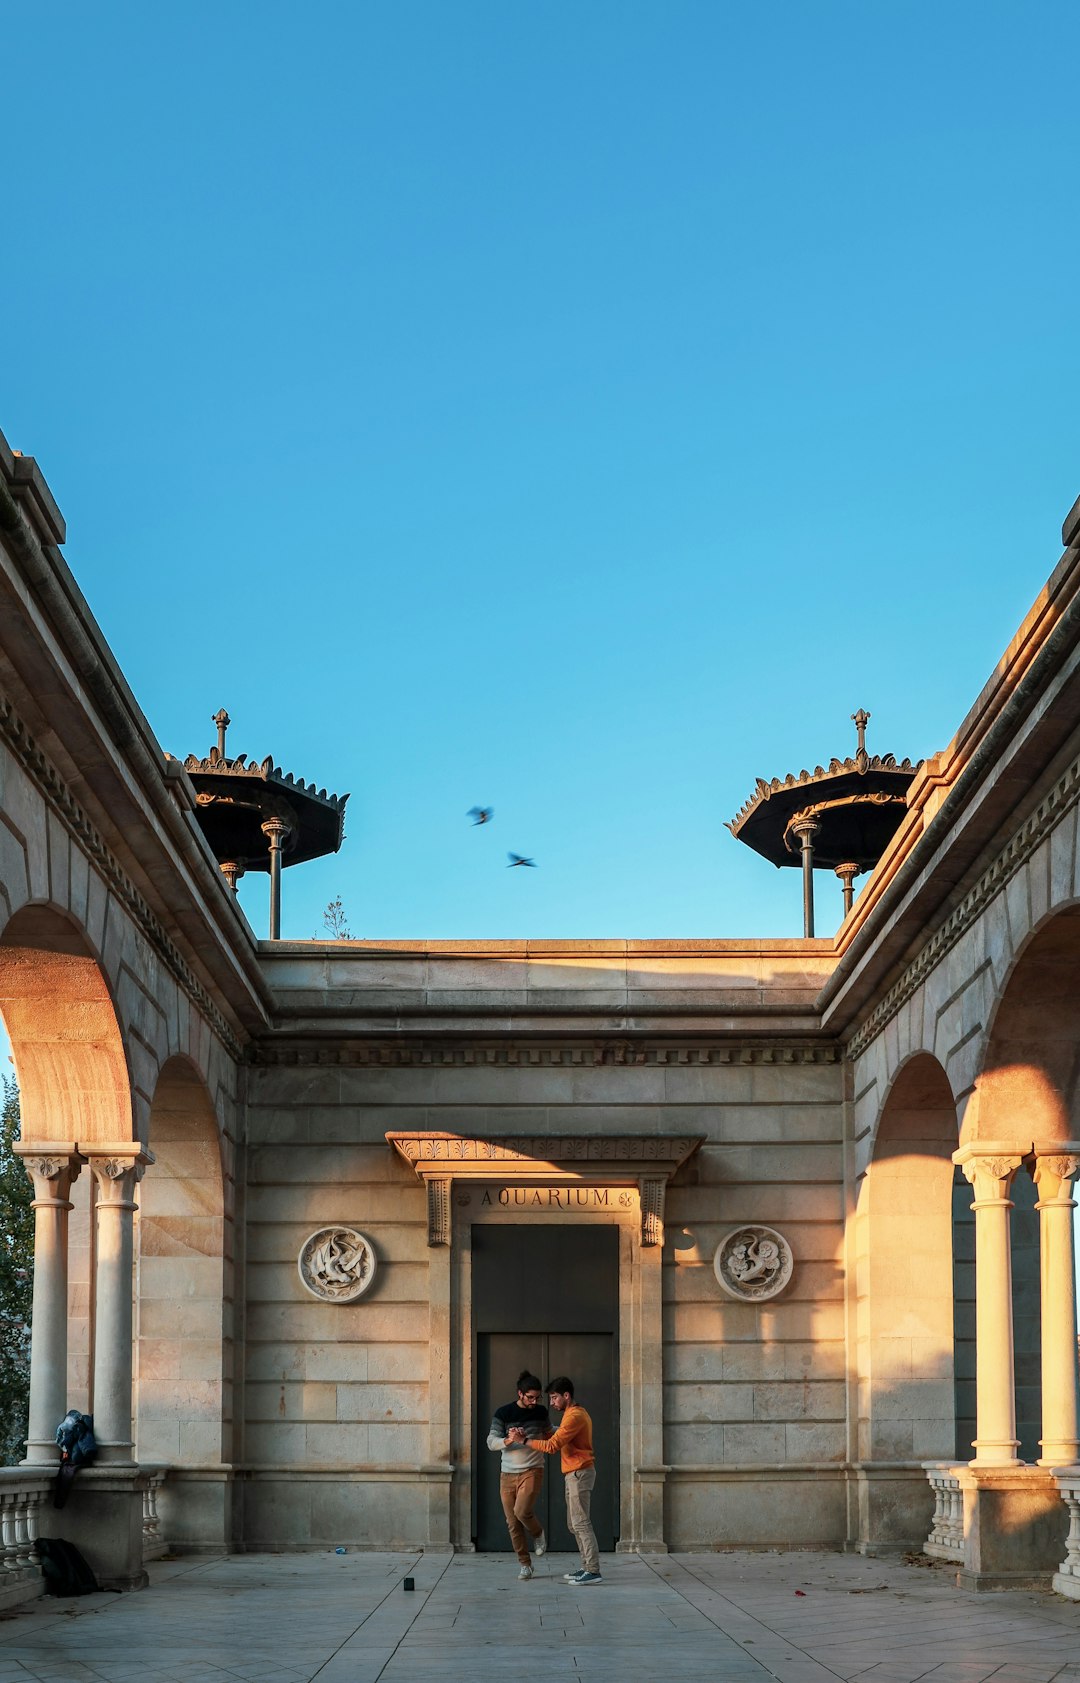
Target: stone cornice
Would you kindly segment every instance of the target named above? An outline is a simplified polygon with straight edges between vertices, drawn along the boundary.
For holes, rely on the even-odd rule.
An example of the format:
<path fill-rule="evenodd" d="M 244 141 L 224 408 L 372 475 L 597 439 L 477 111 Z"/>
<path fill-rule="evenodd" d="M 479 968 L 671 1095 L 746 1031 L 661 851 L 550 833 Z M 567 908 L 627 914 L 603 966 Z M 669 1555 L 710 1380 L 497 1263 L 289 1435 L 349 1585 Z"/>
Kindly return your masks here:
<path fill-rule="evenodd" d="M 421 1179 L 444 1177 L 475 1179 L 507 1178 L 545 1181 L 553 1177 L 602 1177 L 632 1180 L 643 1173 L 670 1178 L 703 1142 L 702 1136 L 636 1136 L 594 1135 L 476 1138 L 441 1132 L 390 1131 L 385 1138 Z"/>
<path fill-rule="evenodd" d="M 244 1047 L 226 1019 L 166 931 L 52 763 L 41 750 L 9 701 L 0 695 L 0 736 L 13 756 L 127 912 L 191 1002 L 205 1018 L 233 1059 L 241 1060 Z"/>
<path fill-rule="evenodd" d="M 940 927 L 927 940 L 847 1044 L 847 1055 L 853 1059 L 861 1056 L 940 963 L 946 957 L 1018 871 L 1022 869 L 1053 828 L 1080 800 L 1080 760 L 1075 760 L 1057 781 L 1052 789 L 1009 840 Z"/>
<path fill-rule="evenodd" d="M 278 1044 L 265 1040 L 251 1044 L 248 1061 L 258 1066 L 336 1067 L 530 1067 L 669 1066 L 826 1065 L 839 1063 L 843 1053 L 837 1043 L 797 1044 L 747 1044 L 695 1041 L 664 1044 L 638 1035 L 611 1039 L 536 1043 L 524 1037 L 512 1042 L 490 1042 L 479 1038 L 447 1044 L 438 1040 L 412 1041 L 382 1039 L 327 1046 L 316 1043 Z"/>

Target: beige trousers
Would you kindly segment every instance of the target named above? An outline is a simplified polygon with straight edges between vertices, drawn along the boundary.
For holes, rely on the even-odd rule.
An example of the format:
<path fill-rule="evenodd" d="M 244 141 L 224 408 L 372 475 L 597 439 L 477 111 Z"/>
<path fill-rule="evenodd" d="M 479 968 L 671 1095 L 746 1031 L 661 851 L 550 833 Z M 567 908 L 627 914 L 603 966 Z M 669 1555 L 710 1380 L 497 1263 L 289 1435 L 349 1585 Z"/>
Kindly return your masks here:
<path fill-rule="evenodd" d="M 568 1526 L 575 1537 L 581 1556 L 583 1568 L 590 1573 L 598 1572 L 598 1547 L 590 1516 L 591 1496 L 596 1477 L 595 1465 L 587 1468 L 565 1474 L 564 1479 Z"/>
<path fill-rule="evenodd" d="M 500 1478 L 500 1497 L 510 1536 L 511 1544 L 522 1565 L 530 1565 L 530 1554 L 526 1532 L 536 1539 L 542 1534 L 542 1527 L 533 1510 L 541 1489 L 544 1471 L 542 1467 L 537 1469 L 528 1469 L 518 1474 L 502 1474 Z"/>

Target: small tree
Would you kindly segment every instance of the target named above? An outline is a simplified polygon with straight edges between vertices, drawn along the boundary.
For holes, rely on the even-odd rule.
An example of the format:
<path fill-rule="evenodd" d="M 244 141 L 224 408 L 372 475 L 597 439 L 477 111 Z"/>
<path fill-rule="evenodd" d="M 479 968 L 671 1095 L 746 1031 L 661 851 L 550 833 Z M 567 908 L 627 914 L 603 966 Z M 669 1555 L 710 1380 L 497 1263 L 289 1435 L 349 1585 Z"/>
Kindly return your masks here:
<path fill-rule="evenodd" d="M 3 1465 L 12 1465 L 23 1459 L 27 1426 L 30 1366 L 30 1328 L 33 1281 L 34 1216 L 31 1208 L 32 1188 L 20 1158 L 13 1151 L 20 1127 L 19 1091 L 16 1081 L 0 1075 L 0 1301 L 0 1456 Z"/>
<path fill-rule="evenodd" d="M 330 939 L 335 940 L 347 940 L 355 938 L 351 932 L 341 898 L 337 897 L 328 904 L 323 915 L 323 921 L 324 927 Z"/>

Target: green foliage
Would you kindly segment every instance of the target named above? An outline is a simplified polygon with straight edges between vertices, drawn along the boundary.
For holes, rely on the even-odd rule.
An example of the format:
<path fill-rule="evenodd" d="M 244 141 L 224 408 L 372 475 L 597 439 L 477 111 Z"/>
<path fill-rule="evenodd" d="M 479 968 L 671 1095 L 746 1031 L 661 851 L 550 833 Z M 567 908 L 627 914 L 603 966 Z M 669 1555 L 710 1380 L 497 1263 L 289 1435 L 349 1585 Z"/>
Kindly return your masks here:
<path fill-rule="evenodd" d="M 31 1206 L 32 1188 L 21 1161 L 11 1149 L 18 1137 L 20 1117 L 18 1087 L 14 1080 L 0 1075 L 0 1283 L 0 1465 L 14 1465 L 25 1455 L 30 1362 L 30 1324 L 32 1300 L 34 1218 Z"/>

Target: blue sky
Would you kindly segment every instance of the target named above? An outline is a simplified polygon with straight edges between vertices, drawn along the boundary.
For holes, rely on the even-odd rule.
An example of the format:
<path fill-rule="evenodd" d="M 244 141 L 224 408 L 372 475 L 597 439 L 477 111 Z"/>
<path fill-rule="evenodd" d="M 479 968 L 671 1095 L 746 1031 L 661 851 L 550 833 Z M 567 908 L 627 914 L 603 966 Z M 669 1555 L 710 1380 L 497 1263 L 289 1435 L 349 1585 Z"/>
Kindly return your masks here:
<path fill-rule="evenodd" d="M 724 828 L 756 780 L 851 750 L 855 707 L 871 710 L 870 748 L 920 756 L 945 744 L 1059 556 L 1059 524 L 1080 489 L 1076 412 L 1077 147 L 1071 71 L 1080 55 L 1080 12 L 1065 5 L 602 3 L 99 6 L 43 4 L 7 16 L 2 126 L 8 173 L 0 423 L 13 446 L 37 456 L 68 520 L 67 557 L 163 747 L 179 754 L 209 746 L 219 705 L 234 716 L 230 745 L 352 795 L 342 854 L 285 875 L 283 934 L 319 934 L 324 903 L 340 894 L 355 933 L 373 937 L 799 935 L 799 882 L 735 844 Z M 247 878 L 243 899 L 264 934 L 265 878 Z M 839 889 L 820 879 L 819 929 L 837 921 Z M 463 815 L 476 801 L 495 805 L 496 823 L 474 831 Z M 505 870 L 508 848 L 536 856 L 536 872 Z"/>

